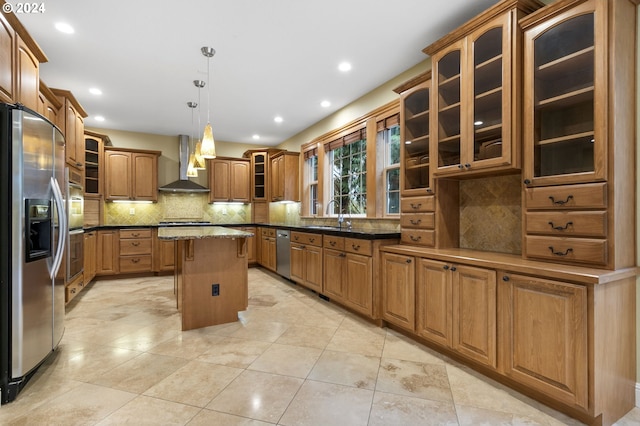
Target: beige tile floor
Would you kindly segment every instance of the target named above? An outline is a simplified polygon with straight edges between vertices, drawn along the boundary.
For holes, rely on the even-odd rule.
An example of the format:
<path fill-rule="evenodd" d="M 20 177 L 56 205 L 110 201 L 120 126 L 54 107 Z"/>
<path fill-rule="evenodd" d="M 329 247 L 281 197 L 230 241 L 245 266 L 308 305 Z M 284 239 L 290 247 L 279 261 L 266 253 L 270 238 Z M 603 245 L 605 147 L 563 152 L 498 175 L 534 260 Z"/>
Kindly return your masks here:
<path fill-rule="evenodd" d="M 0 424 L 19 425 L 268 425 L 556 425 L 580 423 L 502 386 L 390 330 L 378 328 L 303 289 L 266 271 L 255 268 L 249 270 L 250 306 L 235 323 L 181 333 L 176 311 L 171 276 L 99 281 L 91 285 L 67 307 L 66 332 L 58 351 L 46 362 L 15 401 L 0 408 Z M 640 410 L 634 409 L 618 425 L 640 424 Z"/>

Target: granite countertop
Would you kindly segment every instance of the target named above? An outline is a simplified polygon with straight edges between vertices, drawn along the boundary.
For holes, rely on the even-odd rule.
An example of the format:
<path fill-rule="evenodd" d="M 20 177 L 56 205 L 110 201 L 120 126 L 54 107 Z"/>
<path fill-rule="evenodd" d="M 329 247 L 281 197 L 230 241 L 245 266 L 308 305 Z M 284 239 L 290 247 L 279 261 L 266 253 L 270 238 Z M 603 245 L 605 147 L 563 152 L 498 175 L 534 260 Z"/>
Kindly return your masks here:
<path fill-rule="evenodd" d="M 301 232 L 348 237 L 360 239 L 400 239 L 400 232 L 395 230 L 382 229 L 360 228 L 347 229 L 346 227 L 340 228 L 333 226 L 309 225 L 296 225 L 253 223 L 229 224 L 218 225 L 211 223 L 170 222 L 166 223 L 135 225 L 102 225 L 84 228 L 86 232 L 103 229 L 120 229 L 143 228 L 157 228 L 160 236 L 160 230 L 165 229 L 183 230 L 190 228 L 223 228 L 231 231 L 230 227 L 261 227 Z M 219 236 L 203 236 L 199 237 L 190 237 L 184 239 L 197 238 L 226 238 Z"/>
<path fill-rule="evenodd" d="M 158 227 L 158 238 L 166 240 L 187 240 L 194 239 L 217 238 L 238 238 L 253 237 L 254 233 L 218 226 L 174 226 L 170 227 Z"/>

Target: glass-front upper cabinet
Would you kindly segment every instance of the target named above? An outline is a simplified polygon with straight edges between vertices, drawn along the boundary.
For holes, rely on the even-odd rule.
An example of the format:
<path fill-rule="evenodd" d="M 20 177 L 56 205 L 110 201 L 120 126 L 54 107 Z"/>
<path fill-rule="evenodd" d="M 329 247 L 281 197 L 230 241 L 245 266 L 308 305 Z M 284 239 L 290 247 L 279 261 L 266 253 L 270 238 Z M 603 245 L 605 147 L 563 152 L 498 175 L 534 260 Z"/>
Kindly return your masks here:
<path fill-rule="evenodd" d="M 399 89 L 401 94 L 401 161 L 403 173 L 401 173 L 401 195 L 408 196 L 429 194 L 433 192 L 431 169 L 430 144 L 430 89 L 431 81 L 429 72 L 418 77 L 417 81 L 413 81 L 414 87 Z"/>
<path fill-rule="evenodd" d="M 606 99 L 605 53 L 601 50 L 605 49 L 604 43 L 597 43 L 598 34 L 604 34 L 603 12 L 599 10 L 601 3 L 591 0 L 525 31 L 525 54 L 524 71 L 525 85 L 524 134 L 525 150 L 524 179 L 526 185 L 542 185 L 598 181 L 606 178 L 606 140 L 605 105 L 598 106 L 598 99 Z"/>
<path fill-rule="evenodd" d="M 437 153 L 437 159 L 434 163 L 434 175 L 461 175 L 485 174 L 501 171 L 520 169 L 520 119 L 521 85 L 517 75 L 520 70 L 518 64 L 522 57 L 521 36 L 518 19 L 543 5 L 534 1 L 514 1 L 501 2 L 478 17 L 422 51 L 432 56 L 433 83 L 431 128 L 433 133 L 431 150 Z"/>

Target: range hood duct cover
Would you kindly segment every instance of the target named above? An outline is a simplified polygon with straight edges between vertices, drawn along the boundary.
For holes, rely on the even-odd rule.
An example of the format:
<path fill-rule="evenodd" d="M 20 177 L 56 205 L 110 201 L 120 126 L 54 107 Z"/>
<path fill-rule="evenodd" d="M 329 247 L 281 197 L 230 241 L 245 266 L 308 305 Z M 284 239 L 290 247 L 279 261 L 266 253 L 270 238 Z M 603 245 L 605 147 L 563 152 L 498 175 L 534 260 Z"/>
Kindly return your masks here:
<path fill-rule="evenodd" d="M 189 180 L 187 176 L 187 172 L 189 157 L 189 152 L 188 145 L 189 137 L 186 135 L 179 135 L 179 180 L 170 183 L 159 188 L 159 191 L 179 193 L 202 193 L 209 192 L 209 189 Z"/>

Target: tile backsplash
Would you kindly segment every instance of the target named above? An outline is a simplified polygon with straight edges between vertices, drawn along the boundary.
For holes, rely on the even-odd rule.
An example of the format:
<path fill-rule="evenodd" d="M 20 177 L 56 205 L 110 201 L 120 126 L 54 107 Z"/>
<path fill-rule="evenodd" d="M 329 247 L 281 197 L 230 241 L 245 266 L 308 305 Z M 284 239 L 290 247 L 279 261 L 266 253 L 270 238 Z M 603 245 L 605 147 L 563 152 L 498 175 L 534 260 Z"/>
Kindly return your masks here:
<path fill-rule="evenodd" d="M 251 222 L 251 206 L 247 204 L 209 204 L 207 193 L 194 194 L 176 193 L 164 194 L 160 193 L 158 197 L 158 202 L 150 204 L 126 203 L 105 203 L 104 214 L 104 221 L 106 225 L 152 225 L 162 221 L 204 221 L 221 224 L 238 224 Z"/>
<path fill-rule="evenodd" d="M 519 174 L 494 177 L 482 178 L 460 181 L 460 248 L 515 254 L 521 254 L 522 237 L 521 178 Z"/>

